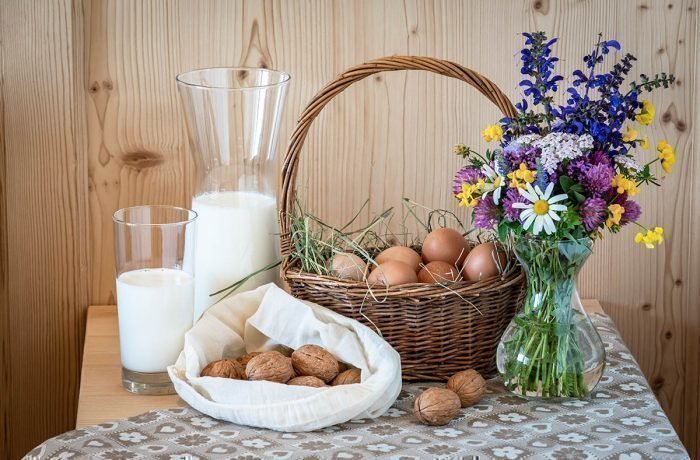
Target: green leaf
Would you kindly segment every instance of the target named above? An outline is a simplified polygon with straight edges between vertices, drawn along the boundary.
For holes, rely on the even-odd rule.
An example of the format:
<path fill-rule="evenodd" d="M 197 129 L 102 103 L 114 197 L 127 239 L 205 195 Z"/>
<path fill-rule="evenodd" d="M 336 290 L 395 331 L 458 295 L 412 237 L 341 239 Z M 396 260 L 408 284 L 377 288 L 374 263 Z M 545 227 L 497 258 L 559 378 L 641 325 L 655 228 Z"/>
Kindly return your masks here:
<path fill-rule="evenodd" d="M 508 232 L 508 227 L 507 223 L 503 222 L 500 222 L 497 229 L 498 237 L 501 242 L 505 242 L 507 240 Z"/>
<path fill-rule="evenodd" d="M 568 193 L 570 188 L 576 183 L 573 180 L 567 176 L 560 176 L 559 181 L 561 186 L 565 193 Z"/>

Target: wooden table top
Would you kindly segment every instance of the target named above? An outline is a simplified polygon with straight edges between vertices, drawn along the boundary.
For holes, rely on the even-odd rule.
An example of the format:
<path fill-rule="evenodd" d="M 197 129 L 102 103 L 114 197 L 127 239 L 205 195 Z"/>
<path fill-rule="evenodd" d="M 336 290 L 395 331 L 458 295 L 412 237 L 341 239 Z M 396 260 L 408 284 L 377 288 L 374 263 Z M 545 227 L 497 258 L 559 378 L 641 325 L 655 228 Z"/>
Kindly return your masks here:
<path fill-rule="evenodd" d="M 87 320 L 76 428 L 80 428 L 113 420 L 126 418 L 155 409 L 182 406 L 186 404 L 177 395 L 159 396 L 135 395 L 122 388 L 117 315 L 116 305 L 109 306 L 89 306 Z M 583 305 L 588 313 L 603 312 L 598 300 L 584 300 Z"/>

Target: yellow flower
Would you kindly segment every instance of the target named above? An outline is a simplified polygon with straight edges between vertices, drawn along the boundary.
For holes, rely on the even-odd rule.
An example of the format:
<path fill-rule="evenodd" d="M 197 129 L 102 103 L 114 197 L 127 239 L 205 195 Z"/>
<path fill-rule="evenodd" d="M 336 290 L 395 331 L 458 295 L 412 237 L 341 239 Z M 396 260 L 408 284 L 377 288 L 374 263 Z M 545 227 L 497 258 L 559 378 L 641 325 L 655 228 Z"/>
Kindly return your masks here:
<path fill-rule="evenodd" d="M 657 151 L 659 151 L 659 155 L 658 157 L 662 160 L 661 163 L 663 169 L 667 174 L 671 174 L 671 168 L 675 163 L 675 153 L 673 149 L 666 141 L 667 140 L 662 140 L 657 146 Z"/>
<path fill-rule="evenodd" d="M 635 242 L 637 243 L 644 244 L 647 248 L 652 249 L 655 247 L 655 244 L 659 245 L 663 243 L 664 239 L 662 235 L 663 235 L 663 228 L 659 227 L 656 227 L 652 230 L 650 229 L 644 234 L 640 232 L 635 235 Z"/>
<path fill-rule="evenodd" d="M 478 198 L 481 196 L 484 183 L 483 179 L 479 179 L 477 183 L 473 184 L 461 184 L 462 192 L 456 195 L 456 198 L 460 200 L 459 206 L 474 207 L 479 202 Z"/>
<path fill-rule="evenodd" d="M 655 109 L 652 103 L 649 100 L 645 99 L 642 102 L 642 106 L 641 113 L 636 115 L 635 118 L 636 121 L 643 125 L 648 125 L 652 123 L 655 113 Z"/>
<path fill-rule="evenodd" d="M 454 153 L 458 155 L 464 156 L 467 152 L 469 150 L 467 146 L 464 144 L 456 144 L 454 148 Z"/>
<path fill-rule="evenodd" d="M 606 220 L 606 226 L 611 227 L 614 225 L 619 225 L 622 215 L 625 212 L 624 207 L 618 204 L 613 204 L 609 206 L 608 205 L 608 209 L 612 215 Z"/>
<path fill-rule="evenodd" d="M 641 140 L 640 145 L 644 150 L 648 150 L 649 146 L 648 136 L 647 138 L 646 136 Z"/>
<path fill-rule="evenodd" d="M 489 142 L 493 140 L 500 141 L 502 137 L 503 131 L 501 127 L 497 125 L 489 125 L 481 132 L 484 141 Z"/>
<path fill-rule="evenodd" d="M 507 174 L 507 177 L 512 181 L 508 184 L 512 188 L 525 188 L 525 183 L 534 183 L 536 171 L 528 170 L 525 163 L 521 163 L 518 169 L 514 171 Z"/>
<path fill-rule="evenodd" d="M 617 189 L 617 193 L 620 194 L 626 193 L 630 197 L 637 195 L 640 191 L 636 184 L 634 180 L 629 179 L 618 173 L 613 179 L 611 185 L 612 187 Z"/>
<path fill-rule="evenodd" d="M 624 134 L 622 138 L 624 142 L 631 142 L 635 141 L 638 137 L 638 131 L 633 128 L 634 127 L 628 126 L 627 128 L 627 132 Z"/>

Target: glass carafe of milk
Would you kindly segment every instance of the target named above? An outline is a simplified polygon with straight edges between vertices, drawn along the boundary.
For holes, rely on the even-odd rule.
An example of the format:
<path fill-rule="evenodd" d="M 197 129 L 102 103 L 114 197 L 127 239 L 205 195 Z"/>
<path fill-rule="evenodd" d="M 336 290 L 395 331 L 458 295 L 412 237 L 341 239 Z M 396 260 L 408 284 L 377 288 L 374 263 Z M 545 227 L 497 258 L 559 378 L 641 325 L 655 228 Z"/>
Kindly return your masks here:
<path fill-rule="evenodd" d="M 192 209 L 198 213 L 195 264 L 195 294 L 194 317 L 196 321 L 206 309 L 221 299 L 226 293 L 213 294 L 272 264 L 279 259 L 279 235 L 277 209 L 277 186 L 278 168 L 275 160 L 277 136 L 286 90 L 290 77 L 287 73 L 267 69 L 245 68 L 211 68 L 191 71 L 177 76 L 177 82 L 198 173 L 198 184 L 192 200 Z M 278 270 L 272 269 L 257 274 L 240 287 L 238 291 L 251 289 L 278 279 Z"/>

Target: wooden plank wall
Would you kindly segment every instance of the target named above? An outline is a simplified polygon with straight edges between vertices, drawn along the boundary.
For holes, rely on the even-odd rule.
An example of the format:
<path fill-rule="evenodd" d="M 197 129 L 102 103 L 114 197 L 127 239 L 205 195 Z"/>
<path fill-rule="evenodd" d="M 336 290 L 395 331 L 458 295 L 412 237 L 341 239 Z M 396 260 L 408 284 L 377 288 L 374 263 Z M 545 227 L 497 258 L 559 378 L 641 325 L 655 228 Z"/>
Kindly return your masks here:
<path fill-rule="evenodd" d="M 0 2 L 2 57 L 2 133 L 1 206 L 0 298 L 2 302 L 2 410 L 3 428 L 0 452 L 15 459 L 43 438 L 69 428 L 75 416 L 85 309 L 88 302 L 88 257 L 87 136 L 85 114 L 83 20 L 70 0 L 35 2 L 13 0 Z"/>
<path fill-rule="evenodd" d="M 649 73 L 670 69 L 680 80 L 675 89 L 653 95 L 659 121 L 647 132 L 655 142 L 664 137 L 677 147 L 679 161 L 661 193 L 646 191 L 641 197 L 645 221 L 668 228 L 669 240 L 659 251 L 647 251 L 632 242 L 633 229 L 601 243 L 581 277 L 582 296 L 599 298 L 618 325 L 690 452 L 698 454 L 700 321 L 698 276 L 700 244 L 699 160 L 692 154 L 700 98 L 694 84 L 697 58 L 697 0 L 606 0 L 342 1 L 214 1 L 58 0 L 49 2 L 10 0 L 0 2 L 0 328 L 1 388 L 0 451 L 14 459 L 47 437 L 71 428 L 74 417 L 86 305 L 114 303 L 111 213 L 121 206 L 150 203 L 188 205 L 193 185 L 193 168 L 174 82 L 175 74 L 196 67 L 244 65 L 287 69 L 293 76 L 280 138 L 281 147 L 291 132 L 295 117 L 318 88 L 343 69 L 371 58 L 394 54 L 418 54 L 447 58 L 472 67 L 491 78 L 509 94 L 517 98 L 519 31 L 542 29 L 562 39 L 557 48 L 565 75 L 578 66 L 599 31 L 616 39 L 639 58 L 638 68 Z M 425 205 L 443 207 L 450 201 L 448 183 L 459 162 L 449 151 L 459 141 L 480 147 L 479 129 L 498 118 L 498 112 L 461 83 L 414 72 L 379 75 L 352 87 L 330 104 L 312 128 L 302 159 L 301 192 L 318 214 L 335 223 L 345 220 L 369 197 L 368 215 L 409 197 Z"/>

